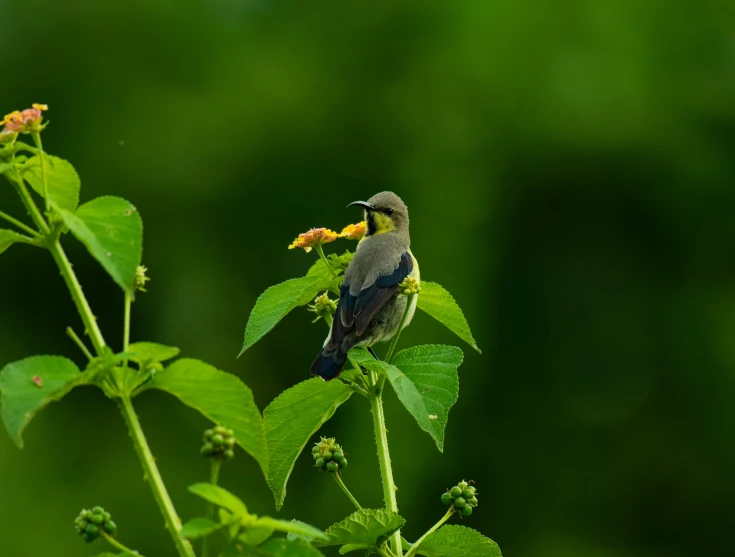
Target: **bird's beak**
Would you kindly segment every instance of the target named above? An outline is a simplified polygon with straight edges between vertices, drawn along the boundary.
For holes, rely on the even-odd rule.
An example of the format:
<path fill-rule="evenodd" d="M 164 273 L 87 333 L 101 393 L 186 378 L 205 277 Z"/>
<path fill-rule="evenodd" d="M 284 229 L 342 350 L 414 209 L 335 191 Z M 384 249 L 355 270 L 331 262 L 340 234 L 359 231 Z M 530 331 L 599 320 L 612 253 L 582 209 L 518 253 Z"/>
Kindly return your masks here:
<path fill-rule="evenodd" d="M 357 206 L 361 207 L 366 210 L 370 211 L 374 210 L 374 206 L 371 203 L 363 201 L 355 201 L 351 203 L 346 207 Z"/>

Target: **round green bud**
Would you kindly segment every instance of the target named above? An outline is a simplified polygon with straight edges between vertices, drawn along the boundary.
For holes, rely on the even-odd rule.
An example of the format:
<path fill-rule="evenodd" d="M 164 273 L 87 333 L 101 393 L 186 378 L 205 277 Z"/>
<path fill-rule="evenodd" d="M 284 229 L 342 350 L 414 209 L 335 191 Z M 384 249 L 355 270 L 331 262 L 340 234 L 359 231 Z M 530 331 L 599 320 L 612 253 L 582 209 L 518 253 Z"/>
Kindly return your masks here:
<path fill-rule="evenodd" d="M 109 521 L 111 517 L 110 513 L 108 512 L 104 512 L 103 515 L 103 517 L 105 521 Z"/>
<path fill-rule="evenodd" d="M 453 498 L 448 492 L 444 492 L 441 497 L 442 503 L 443 503 L 448 506 L 452 504 L 453 500 Z"/>
<path fill-rule="evenodd" d="M 205 440 L 209 440 L 214 434 L 214 430 L 212 429 L 208 429 L 204 431 L 204 436 Z"/>
<path fill-rule="evenodd" d="M 228 448 L 233 448 L 235 444 L 236 441 L 234 437 L 227 437 L 225 440 L 225 446 Z"/>
<path fill-rule="evenodd" d="M 109 520 L 105 522 L 103 527 L 105 531 L 109 534 L 114 534 L 116 530 L 116 525 L 114 521 Z"/>
<path fill-rule="evenodd" d="M 320 453 L 321 451 L 320 447 L 318 444 L 313 447 L 312 452 L 314 454 Z"/>
<path fill-rule="evenodd" d="M 464 498 L 460 497 L 456 497 L 454 500 L 454 504 L 455 508 L 460 509 L 461 509 L 466 506 L 466 502 Z"/>
<path fill-rule="evenodd" d="M 100 506 L 96 506 L 92 508 L 92 513 L 96 514 L 100 514 L 106 512 L 103 510 L 105 509 Z"/>
<path fill-rule="evenodd" d="M 332 473 L 336 472 L 339 468 L 339 464 L 333 461 L 331 461 L 326 463 L 326 468 L 327 472 L 331 472 Z"/>
<path fill-rule="evenodd" d="M 463 491 L 460 487 L 456 486 L 451 489 L 450 493 L 453 498 L 459 497 L 462 495 L 462 491 Z"/>
<path fill-rule="evenodd" d="M 92 517 L 91 521 L 93 524 L 100 525 L 104 522 L 104 518 L 102 514 L 96 514 Z"/>
<path fill-rule="evenodd" d="M 469 488 L 465 489 L 464 488 L 462 495 L 464 498 L 469 500 L 470 499 L 474 497 L 474 491 Z"/>
<path fill-rule="evenodd" d="M 86 535 L 92 539 L 95 539 L 99 534 L 99 528 L 97 525 L 93 524 L 88 524 L 85 530 Z"/>
<path fill-rule="evenodd" d="M 91 520 L 94 515 L 94 513 L 90 510 L 86 510 L 84 514 L 84 518 L 88 520 Z"/>
<path fill-rule="evenodd" d="M 343 452 L 339 451 L 335 451 L 332 455 L 334 460 L 338 462 L 344 459 L 344 456 Z"/>
<path fill-rule="evenodd" d="M 326 461 L 331 461 L 333 457 L 333 453 L 329 451 L 326 451 L 323 456 L 323 457 L 325 460 Z"/>
<path fill-rule="evenodd" d="M 322 470 L 325 468 L 326 461 L 325 460 L 325 459 L 320 457 L 320 458 L 316 460 L 316 467 Z"/>
<path fill-rule="evenodd" d="M 214 452 L 214 446 L 210 443 L 206 443 L 206 444 L 202 446 L 200 451 L 202 455 L 207 456 L 211 456 Z"/>
<path fill-rule="evenodd" d="M 462 516 L 467 517 L 471 515 L 473 511 L 472 507 L 470 506 L 466 506 L 462 508 L 460 512 L 461 512 Z"/>
<path fill-rule="evenodd" d="M 464 481 L 463 481 L 459 483 L 458 486 L 461 490 L 464 490 L 468 488 L 468 483 Z"/>
<path fill-rule="evenodd" d="M 315 460 L 319 460 L 317 459 L 321 458 L 321 454 L 319 452 L 315 452 L 314 454 L 313 452 L 313 459 Z"/>
<path fill-rule="evenodd" d="M 226 449 L 223 454 L 226 459 L 230 459 L 234 458 L 234 450 L 232 449 Z"/>
<path fill-rule="evenodd" d="M 223 435 L 219 433 L 215 433 L 212 437 L 212 444 L 216 446 L 220 446 L 220 445 L 224 444 L 224 439 Z"/>
<path fill-rule="evenodd" d="M 476 497 L 471 497 L 473 498 L 467 499 L 467 504 L 472 507 L 476 507 L 478 505 L 478 501 Z"/>
<path fill-rule="evenodd" d="M 342 469 L 346 468 L 348 464 L 347 460 L 343 458 L 338 464 L 339 464 L 339 468 Z"/>

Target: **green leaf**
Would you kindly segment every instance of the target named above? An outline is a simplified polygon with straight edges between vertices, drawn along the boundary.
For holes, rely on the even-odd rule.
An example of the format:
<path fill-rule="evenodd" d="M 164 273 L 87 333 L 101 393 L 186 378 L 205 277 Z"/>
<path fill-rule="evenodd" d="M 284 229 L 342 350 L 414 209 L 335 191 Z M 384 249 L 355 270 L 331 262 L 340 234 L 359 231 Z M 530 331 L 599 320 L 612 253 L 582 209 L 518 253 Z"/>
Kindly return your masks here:
<path fill-rule="evenodd" d="M 247 508 L 243 501 L 223 488 L 209 483 L 198 483 L 187 487 L 190 492 L 208 501 L 233 513 L 237 516 L 241 517 L 248 514 Z"/>
<path fill-rule="evenodd" d="M 281 508 L 286 494 L 286 485 L 296 460 L 311 436 L 333 415 L 337 408 L 349 398 L 353 391 L 346 385 L 338 381 L 325 382 L 316 377 L 302 382 L 285 391 L 270 403 L 263 413 L 265 435 L 269 453 L 268 474 L 268 484 L 274 495 L 277 510 Z"/>
<path fill-rule="evenodd" d="M 325 533 L 329 539 L 325 542 L 315 542 L 319 546 L 342 545 L 346 544 L 361 545 L 372 547 L 376 547 L 405 524 L 405 520 L 396 513 L 385 509 L 363 509 L 357 511 L 340 522 L 329 527 Z"/>
<path fill-rule="evenodd" d="M 277 519 L 265 516 L 257 519 L 253 524 L 254 527 L 264 527 L 283 532 L 314 539 L 322 539 L 326 540 L 327 536 L 320 530 L 303 522 L 294 520 L 292 521 Z"/>
<path fill-rule="evenodd" d="M 365 545 L 355 544 L 347 544 L 340 547 L 339 552 L 342 555 L 355 551 L 360 550 L 366 550 L 371 548 Z"/>
<path fill-rule="evenodd" d="M 479 353 L 481 353 L 473 337 L 466 319 L 463 313 L 450 293 L 439 284 L 426 281 L 422 281 L 420 294 L 418 295 L 417 304 L 418 308 L 424 311 L 442 323 L 461 338 L 468 343 Z"/>
<path fill-rule="evenodd" d="M 290 312 L 297 307 L 308 303 L 321 291 L 328 290 L 336 279 L 320 276 L 306 276 L 301 278 L 291 279 L 277 285 L 269 287 L 258 299 L 249 317 L 244 336 L 244 342 L 240 356 L 270 331 Z"/>
<path fill-rule="evenodd" d="M 139 342 L 129 345 L 127 353 L 132 355 L 130 359 L 138 363 L 147 362 L 162 362 L 176 357 L 181 352 L 178 348 L 150 342 Z"/>
<path fill-rule="evenodd" d="M 443 452 L 444 433 L 448 418 L 448 412 L 458 399 L 459 383 L 457 369 L 463 360 L 463 353 L 458 347 L 439 345 L 423 345 L 404 350 L 396 354 L 392 365 L 385 365 L 386 373 L 400 400 L 414 417 L 421 428 L 430 434 L 435 441 L 439 450 Z"/>
<path fill-rule="evenodd" d="M 236 376 L 219 370 L 199 360 L 185 358 L 176 361 L 157 374 L 142 390 L 154 388 L 168 392 L 179 398 L 183 403 L 197 410 L 211 420 L 233 430 L 238 444 L 248 453 L 256 459 L 265 473 L 267 469 L 268 453 L 265 440 L 262 419 L 253 397 L 252 391 Z"/>
<path fill-rule="evenodd" d="M 75 211 L 79 200 L 80 179 L 75 169 L 68 161 L 48 154 L 44 154 L 44 167 L 48 199 L 51 205 L 60 210 Z M 40 196 L 45 197 L 43 174 L 39 156 L 34 156 L 26 161 L 23 172 L 23 177 Z"/>
<path fill-rule="evenodd" d="M 119 286 L 132 295 L 134 294 L 134 284 L 136 269 L 140 265 L 142 253 L 142 220 L 136 208 L 126 200 L 116 197 L 107 196 L 95 199 L 83 205 L 74 213 L 64 210 L 59 211 L 64 223 L 87 248 L 90 253 L 103 267 Z"/>
<path fill-rule="evenodd" d="M 0 229 L 0 253 L 2 253 L 14 243 L 22 239 L 22 236 L 14 231 L 5 229 Z"/>
<path fill-rule="evenodd" d="M 244 546 L 239 550 L 242 552 L 231 553 L 231 555 L 244 555 L 250 557 L 323 557 L 322 553 L 307 542 L 299 539 L 291 540 L 283 538 L 273 538 L 256 547 L 250 547 Z"/>
<path fill-rule="evenodd" d="M 65 358 L 57 356 L 35 356 L 7 364 L 0 372 L 0 398 L 2 418 L 7 431 L 14 442 L 21 448 L 23 447 L 22 432 L 36 414 L 51 402 L 59 400 L 74 387 L 90 383 L 92 377 L 88 374 L 82 374 L 73 362 Z"/>
<path fill-rule="evenodd" d="M 192 540 L 207 536 L 227 526 L 229 524 L 218 523 L 206 518 L 194 518 L 183 525 L 179 535 L 183 536 Z"/>
<path fill-rule="evenodd" d="M 6 172 L 16 166 L 18 160 L 14 160 L 16 161 L 5 163 L 0 163 L 0 175 L 4 174 Z"/>
<path fill-rule="evenodd" d="M 438 530 L 429 535 L 418 548 L 417 553 L 426 557 L 501 557 L 501 551 L 496 543 L 473 529 L 457 525 L 445 525 Z"/>

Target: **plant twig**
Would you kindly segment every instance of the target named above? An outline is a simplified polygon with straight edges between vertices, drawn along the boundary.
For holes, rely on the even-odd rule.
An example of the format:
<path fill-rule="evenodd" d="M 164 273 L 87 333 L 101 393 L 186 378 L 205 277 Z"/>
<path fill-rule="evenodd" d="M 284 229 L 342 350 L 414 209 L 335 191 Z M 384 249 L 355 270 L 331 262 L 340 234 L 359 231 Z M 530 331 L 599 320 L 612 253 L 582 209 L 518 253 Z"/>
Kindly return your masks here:
<path fill-rule="evenodd" d="M 41 239 L 42 237 L 39 233 L 15 218 L 1 211 L 0 212 L 0 218 L 5 220 L 19 228 L 30 235 L 33 239 Z"/>
<path fill-rule="evenodd" d="M 211 466 L 210 483 L 217 486 L 218 482 L 219 473 L 222 461 L 214 457 L 211 461 Z M 208 557 L 209 547 L 209 540 L 210 536 L 204 536 L 202 543 L 202 557 Z M 214 518 L 215 505 L 212 502 L 207 503 L 206 516 L 210 520 Z"/>
<path fill-rule="evenodd" d="M 66 333 L 71 339 L 80 349 L 89 360 L 93 359 L 92 355 L 82 341 L 71 327 L 67 327 Z"/>
<path fill-rule="evenodd" d="M 48 211 L 50 207 L 49 203 L 48 192 L 47 180 L 45 170 L 45 157 L 42 145 L 41 134 L 35 131 L 32 136 L 36 145 L 40 162 L 42 180 L 43 184 L 45 205 L 46 211 Z"/>
<path fill-rule="evenodd" d="M 444 524 L 456 511 L 455 507 L 452 505 L 446 514 L 431 528 L 412 545 L 410 550 L 406 553 L 405 557 L 413 557 L 416 553 L 421 543 L 431 534 Z"/>
<path fill-rule="evenodd" d="M 327 267 L 329 271 L 332 276 L 332 278 L 336 278 L 337 276 L 331 265 L 325 255 L 321 246 L 322 245 L 317 245 L 313 247 Z"/>
<path fill-rule="evenodd" d="M 351 493 L 340 476 L 339 472 L 331 474 L 335 481 L 339 486 L 345 494 L 355 506 L 358 510 L 362 510 L 362 508 L 358 502 L 355 498 Z"/>
<path fill-rule="evenodd" d="M 105 540 L 116 549 L 123 552 L 124 554 L 129 555 L 135 557 L 143 557 L 140 553 L 127 547 L 105 532 L 101 532 Z"/>
<path fill-rule="evenodd" d="M 130 341 L 130 325 L 131 311 L 132 299 L 127 289 L 124 294 L 124 320 L 123 343 L 123 351 L 124 353 L 128 352 Z M 124 364 L 124 368 L 127 369 L 128 365 L 128 359 L 125 357 Z"/>
<path fill-rule="evenodd" d="M 145 473 L 145 478 L 149 483 L 156 501 L 163 516 L 167 528 L 181 557 L 196 557 L 189 541 L 180 535 L 181 521 L 177 514 L 153 457 L 130 398 L 125 394 L 119 399 L 119 405 Z"/>

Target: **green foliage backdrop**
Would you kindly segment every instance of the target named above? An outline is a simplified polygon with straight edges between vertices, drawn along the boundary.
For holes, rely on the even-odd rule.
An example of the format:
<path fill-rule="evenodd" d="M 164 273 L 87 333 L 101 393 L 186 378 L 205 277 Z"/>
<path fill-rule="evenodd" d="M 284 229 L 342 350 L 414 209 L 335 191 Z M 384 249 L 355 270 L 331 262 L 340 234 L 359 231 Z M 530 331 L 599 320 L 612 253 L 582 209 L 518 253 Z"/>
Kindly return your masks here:
<path fill-rule="evenodd" d="M 1 112 L 48 102 L 51 126 L 43 137 L 47 151 L 74 162 L 83 186 L 81 203 L 108 193 L 132 200 L 146 222 L 144 259 L 153 280 L 135 304 L 134 339 L 155 338 L 244 378 L 261 410 L 280 392 L 305 378 L 324 336 L 299 309 L 237 360 L 248 313 L 265 287 L 303 274 L 306 255 L 285 249 L 296 234 L 311 226 L 340 227 L 356 220 L 345 204 L 388 188 L 400 194 L 411 210 L 413 245 L 424 275 L 449 288 L 465 312 L 482 355 L 467 349 L 459 375 L 461 397 L 451 412 L 443 455 L 392 394 L 385 403 L 402 515 L 414 517 L 403 533 L 413 540 L 444 511 L 437 497 L 462 474 L 482 486 L 483 504 L 467 523 L 492 537 L 509 557 L 638 557 L 733 553 L 735 394 L 735 157 L 735 64 L 732 11 L 721 2 L 483 2 L 326 3 L 303 8 L 287 2 L 215 0 L 207 2 L 32 0 L 0 3 Z M 80 388 L 39 415 L 24 433 L 24 451 L 0 434 L 0 537 L 6 555 L 92 555 L 71 526 L 80 508 L 100 503 L 110 510 L 129 545 L 161 557 L 173 552 L 119 415 L 98 390 Z M 0 365 L 35 353 L 60 354 L 84 364 L 63 330 L 78 317 L 52 262 L 19 243 L 0 258 Z M 139 399 L 139 414 L 181 516 L 201 515 L 202 502 L 185 488 L 207 478 L 209 464 L 197 455 L 205 419 L 164 393 L 154 390 Z M 367 408 L 342 406 L 322 431 L 350 446 L 350 487 L 360 501 L 380 503 L 379 478 Z M 315 475 L 307 456 L 293 468 L 282 515 L 303 517 L 321 528 L 353 510 L 327 477 Z M 104 329 L 122 333 L 120 291 L 83 247 L 70 244 L 71 257 Z M 279 516 L 257 462 L 241 453 L 223 474 L 222 484 L 243 497 L 252 513 Z M 449 332 L 421 313 L 401 340 L 446 343 Z M 10 186 L 1 183 L 0 204 L 21 213 Z"/>

